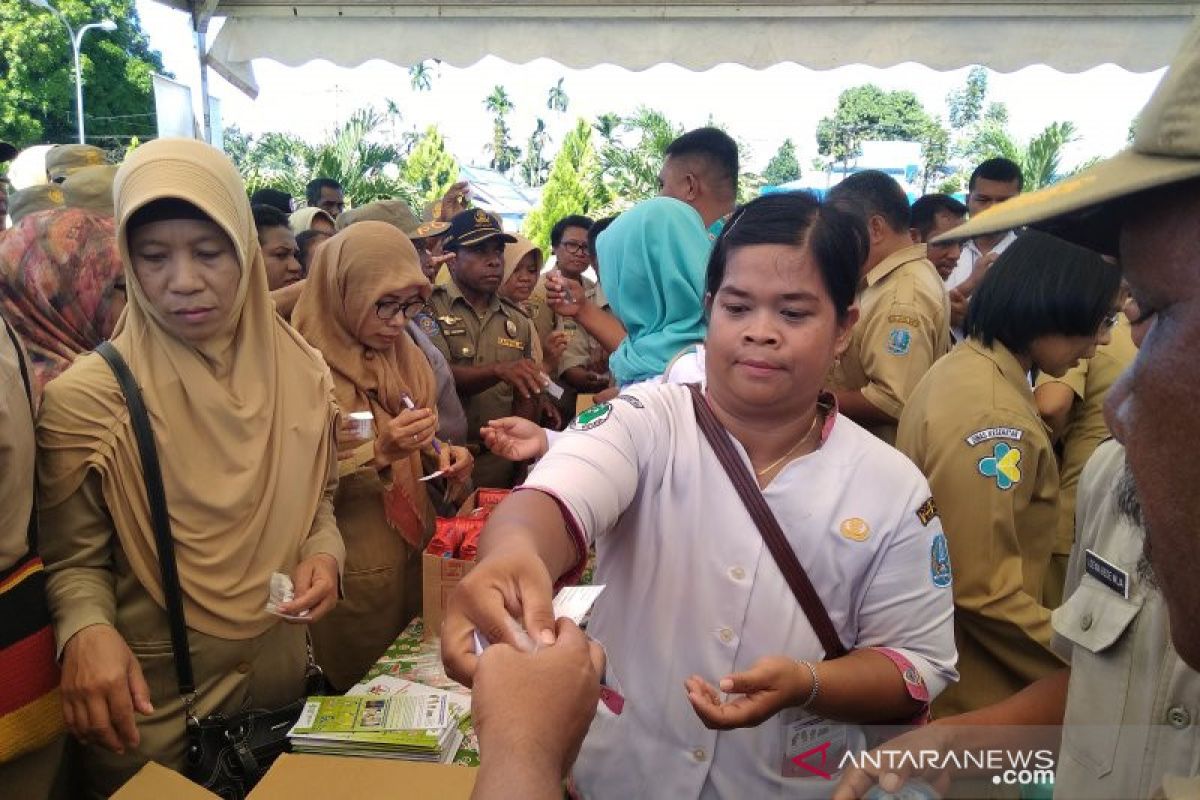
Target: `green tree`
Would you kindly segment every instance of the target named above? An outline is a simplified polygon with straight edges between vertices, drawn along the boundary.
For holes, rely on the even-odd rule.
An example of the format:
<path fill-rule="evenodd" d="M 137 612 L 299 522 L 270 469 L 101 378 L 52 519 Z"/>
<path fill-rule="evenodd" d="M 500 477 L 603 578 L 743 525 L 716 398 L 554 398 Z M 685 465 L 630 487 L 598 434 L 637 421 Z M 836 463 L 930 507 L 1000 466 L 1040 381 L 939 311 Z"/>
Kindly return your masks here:
<path fill-rule="evenodd" d="M 446 149 L 444 139 L 436 126 L 430 126 L 420 138 L 406 159 L 402 173 L 404 178 L 416 191 L 420 203 L 425 204 L 437 201 L 458 178 L 459 165 L 456 159 Z"/>
<path fill-rule="evenodd" d="M 951 91 L 946 98 L 950 126 L 956 129 L 961 129 L 976 123 L 981 119 L 988 86 L 988 73 L 984 67 L 976 66 L 970 70 L 965 85 L 960 89 Z"/>
<path fill-rule="evenodd" d="M 607 198 L 597 196 L 595 192 L 596 183 L 594 176 L 599 172 L 599 162 L 591 141 L 592 128 L 586 120 L 579 119 L 564 139 L 562 147 L 555 159 L 538 204 L 526 218 L 524 227 L 525 235 L 543 249 L 548 249 L 550 229 L 559 219 L 572 214 L 587 214 L 599 208 Z"/>
<path fill-rule="evenodd" d="M 949 165 L 951 154 L 950 132 L 942 125 L 941 120 L 931 119 L 920 137 L 922 164 L 921 187 L 922 193 L 928 192 L 929 187 L 949 174 Z"/>
<path fill-rule="evenodd" d="M 81 50 L 86 131 L 89 142 L 112 149 L 123 148 L 132 138 L 151 139 L 157 135 L 151 74 L 164 72 L 160 55 L 151 49 L 141 27 L 134 0 L 55 0 L 55 5 L 77 30 L 82 25 L 107 19 L 115 22 L 118 28 L 112 33 L 93 29 L 85 35 Z M 0 4 L 0 138 L 21 146 L 45 142 L 77 142 L 77 128 L 72 50 L 66 28 L 55 14 L 19 0 L 6 0 Z"/>
<path fill-rule="evenodd" d="M 643 199 L 656 195 L 659 189 L 658 178 L 667 148 L 673 140 L 683 133 L 683 126 L 673 122 L 657 110 L 641 107 L 633 115 L 622 121 L 622 137 L 605 143 L 599 157 L 603 189 L 597 188 L 597 195 L 608 194 L 620 207 L 610 210 L 619 210 Z"/>
<path fill-rule="evenodd" d="M 521 165 L 521 177 L 525 184 L 531 187 L 541 186 L 545 182 L 550 165 L 543 155 L 548 137 L 544 120 L 538 117 L 535 128 L 531 134 L 525 149 L 525 155 Z"/>
<path fill-rule="evenodd" d="M 1018 143 L 1005 128 L 994 124 L 983 126 L 976 142 L 978 159 L 982 160 L 990 158 L 1001 157 L 1014 161 L 1021 167 L 1025 191 L 1032 191 L 1053 183 L 1060 177 L 1059 173 L 1063 152 L 1067 146 L 1078 139 L 1076 129 L 1073 123 L 1065 121 L 1052 123 L 1025 144 Z"/>
<path fill-rule="evenodd" d="M 409 67 L 409 76 L 411 88 L 415 91 L 430 91 L 432 86 L 432 73 L 426 61 L 422 61 Z"/>
<path fill-rule="evenodd" d="M 563 87 L 564 78 L 560 77 L 554 86 L 551 87 L 548 93 L 547 106 L 548 109 L 563 114 L 567 111 L 569 103 L 569 99 Z"/>
<path fill-rule="evenodd" d="M 786 138 L 763 172 L 763 177 L 768 184 L 777 186 L 792 181 L 798 180 L 801 176 L 801 169 L 797 159 L 794 144 L 790 138 Z"/>
<path fill-rule="evenodd" d="M 608 144 L 612 142 L 618 131 L 622 123 L 621 117 L 617 114 L 609 112 L 599 115 L 593 123 L 593 127 L 600 136 L 603 144 Z"/>
<path fill-rule="evenodd" d="M 405 158 L 396 146 L 378 142 L 373 134 L 388 121 L 387 115 L 374 109 L 366 108 L 354 112 L 347 121 L 332 131 L 324 141 L 313 145 L 293 135 L 272 132 L 255 139 L 238 135 L 231 156 L 241 172 L 250 192 L 267 185 L 302 198 L 307 182 L 316 177 L 330 177 L 341 183 L 354 206 L 381 199 L 401 199 L 416 207 L 422 193 L 404 176 Z"/>
<path fill-rule="evenodd" d="M 866 84 L 842 91 L 833 115 L 819 120 L 816 132 L 818 152 L 829 159 L 831 163 L 841 163 L 844 167 L 860 155 L 862 142 L 866 140 L 919 142 L 931 119 L 913 92 L 904 90 L 886 91 L 872 84 Z"/>
<path fill-rule="evenodd" d="M 485 108 L 493 115 L 493 140 L 484 147 L 492 154 L 490 164 L 493 169 L 506 174 L 516 165 L 520 157 L 520 149 L 512 145 L 506 118 L 514 109 L 514 105 L 503 86 L 497 84 L 491 93 L 484 101 Z"/>

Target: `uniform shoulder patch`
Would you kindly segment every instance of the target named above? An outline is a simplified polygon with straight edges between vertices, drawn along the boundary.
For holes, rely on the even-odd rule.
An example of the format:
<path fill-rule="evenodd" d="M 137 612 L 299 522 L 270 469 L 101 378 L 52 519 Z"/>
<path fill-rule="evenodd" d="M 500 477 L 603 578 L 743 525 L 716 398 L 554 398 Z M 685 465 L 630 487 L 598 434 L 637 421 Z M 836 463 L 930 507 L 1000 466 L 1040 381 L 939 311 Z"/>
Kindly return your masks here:
<path fill-rule="evenodd" d="M 900 327 L 893 327 L 889 333 L 886 349 L 889 355 L 898 356 L 905 356 L 910 352 L 912 341 L 912 333 L 909 329 Z"/>
<path fill-rule="evenodd" d="M 627 394 L 622 394 L 617 396 L 617 399 L 625 402 L 637 409 L 644 410 L 645 406 L 636 396 Z"/>
<path fill-rule="evenodd" d="M 994 446 L 992 455 L 979 460 L 977 467 L 979 473 L 986 478 L 993 478 L 997 487 L 1002 490 L 1007 490 L 1020 483 L 1022 476 L 1020 465 L 1022 453 L 1019 449 L 1004 442 L 997 442 Z"/>
<path fill-rule="evenodd" d="M 426 312 L 422 312 L 416 316 L 415 320 L 420 330 L 428 336 L 435 336 L 440 334 L 440 329 L 436 321 L 430 313 Z"/>
<path fill-rule="evenodd" d="M 569 427 L 573 430 L 580 431 L 587 431 L 602 425 L 610 416 L 613 409 L 611 404 L 606 402 L 593 406 L 579 414 Z"/>
<path fill-rule="evenodd" d="M 928 526 L 931 521 L 938 516 L 938 511 L 934 500 L 931 496 L 915 511 L 916 515 L 923 526 Z"/>
<path fill-rule="evenodd" d="M 946 588 L 952 584 L 952 573 L 947 540 L 944 533 L 939 533 L 934 536 L 931 546 L 930 563 L 931 581 L 935 587 Z"/>

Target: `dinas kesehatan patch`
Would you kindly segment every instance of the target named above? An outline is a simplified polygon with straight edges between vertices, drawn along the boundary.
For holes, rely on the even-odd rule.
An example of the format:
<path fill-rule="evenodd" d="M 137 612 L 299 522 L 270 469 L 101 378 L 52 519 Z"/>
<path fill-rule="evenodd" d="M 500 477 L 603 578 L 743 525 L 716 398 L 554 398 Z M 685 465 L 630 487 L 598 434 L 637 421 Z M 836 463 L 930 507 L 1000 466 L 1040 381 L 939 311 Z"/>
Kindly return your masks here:
<path fill-rule="evenodd" d="M 579 414 L 570 426 L 572 430 L 583 431 L 591 430 L 603 424 L 611 414 L 612 410 L 612 405 L 606 402 L 593 406 Z"/>
<path fill-rule="evenodd" d="M 994 445 L 993 455 L 979 460 L 978 465 L 978 471 L 982 476 L 994 479 L 998 488 L 1002 490 L 1007 490 L 1018 484 L 1022 477 L 1022 472 L 1019 466 L 1022 456 L 1021 450 L 1004 442 L 999 442 Z"/>

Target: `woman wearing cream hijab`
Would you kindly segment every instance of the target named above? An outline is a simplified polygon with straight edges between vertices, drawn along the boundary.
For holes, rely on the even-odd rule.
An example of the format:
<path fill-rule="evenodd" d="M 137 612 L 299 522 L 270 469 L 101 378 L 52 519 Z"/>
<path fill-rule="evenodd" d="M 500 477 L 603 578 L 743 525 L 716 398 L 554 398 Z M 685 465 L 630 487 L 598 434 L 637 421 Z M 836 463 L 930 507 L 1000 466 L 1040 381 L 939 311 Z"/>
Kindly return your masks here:
<path fill-rule="evenodd" d="M 335 604 L 343 547 L 331 510 L 336 470 L 332 386 L 321 359 L 274 312 L 267 294 L 264 264 L 241 179 L 228 159 L 209 146 L 191 140 L 159 140 L 140 146 L 121 167 L 115 183 L 117 234 L 130 299 L 112 339 L 140 385 L 154 430 L 171 521 L 197 691 L 197 716 L 282 705 L 302 696 L 306 663 L 305 627 L 285 624 L 264 610 L 272 572 L 290 574 L 297 597 L 281 610 L 305 622 L 317 621 Z M 47 388 L 38 422 L 41 540 L 63 669 L 62 691 L 67 725 L 84 743 L 89 793 L 102 797 L 118 787 L 149 759 L 180 769 L 184 758 L 184 709 L 177 688 L 158 562 L 137 446 L 121 392 L 105 361 L 95 354 L 82 357 Z"/>
<path fill-rule="evenodd" d="M 391 224 L 365 220 L 349 226 L 325 243 L 318 253 L 292 320 L 297 330 L 323 355 L 331 370 L 337 403 L 344 413 L 371 412 L 375 434 L 369 441 L 355 436 L 351 422 L 344 425 L 339 438 L 339 471 L 342 476 L 335 499 L 335 513 L 347 547 L 343 603 L 323 622 L 312 629 L 315 654 L 332 685 L 343 692 L 358 681 L 419 611 L 421 599 L 421 549 L 432 533 L 435 516 L 422 476 L 424 469 L 446 469 L 460 482 L 470 475 L 471 457 L 465 448 L 435 442 L 437 381 L 426 357 L 406 331 L 406 322 L 423 310 L 431 289 L 412 243 Z"/>

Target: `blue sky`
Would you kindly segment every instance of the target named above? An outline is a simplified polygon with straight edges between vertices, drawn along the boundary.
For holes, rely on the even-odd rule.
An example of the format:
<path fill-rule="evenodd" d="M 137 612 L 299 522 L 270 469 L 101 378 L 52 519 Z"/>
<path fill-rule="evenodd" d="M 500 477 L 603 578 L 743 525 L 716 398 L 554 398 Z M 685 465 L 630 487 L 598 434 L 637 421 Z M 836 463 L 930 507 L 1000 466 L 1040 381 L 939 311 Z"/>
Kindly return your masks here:
<path fill-rule="evenodd" d="M 482 101 L 496 83 L 504 85 L 517 106 L 509 122 L 516 144 L 523 145 L 539 116 L 546 120 L 552 137 L 551 153 L 578 116 L 593 117 L 602 112 L 631 113 L 641 104 L 656 108 L 690 128 L 704 124 L 712 115 L 750 148 L 749 168 L 761 170 L 785 137 L 794 139 L 805 171 L 816 152 L 814 132 L 818 119 L 831 113 L 841 90 L 864 82 L 915 92 L 930 112 L 945 115 L 945 94 L 963 84 L 968 69 L 940 73 L 914 63 L 883 69 L 852 65 L 829 71 L 814 71 L 788 63 L 757 71 L 728 64 L 700 73 L 665 64 L 639 73 L 608 65 L 582 70 L 567 69 L 547 58 L 516 66 L 490 56 L 468 68 L 436 66 L 432 92 L 411 91 L 406 68 L 374 60 L 351 70 L 316 61 L 293 69 L 268 60 L 255 62 L 261 93 L 252 101 L 210 71 L 210 91 L 221 99 L 224 122 L 255 133 L 278 129 L 315 140 L 358 107 L 394 99 L 403 111 L 405 128 L 436 124 L 447 139 L 448 146 L 462 163 L 487 163 L 483 145 L 490 137 L 491 123 Z M 1067 153 L 1065 168 L 1094 156 L 1107 156 L 1123 148 L 1130 120 L 1149 98 L 1162 72 L 1136 74 L 1108 64 L 1079 74 L 1065 74 L 1039 65 L 1008 74 L 991 73 L 989 98 L 1008 103 L 1012 130 L 1020 139 L 1032 136 L 1053 120 L 1074 121 L 1082 137 Z M 150 40 L 180 81 L 198 86 L 198 67 L 187 15 L 148 0 L 138 0 L 139 13 Z M 565 116 L 546 109 L 546 92 L 561 76 L 571 103 Z"/>

